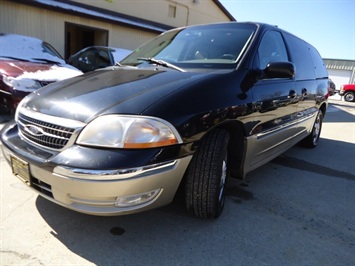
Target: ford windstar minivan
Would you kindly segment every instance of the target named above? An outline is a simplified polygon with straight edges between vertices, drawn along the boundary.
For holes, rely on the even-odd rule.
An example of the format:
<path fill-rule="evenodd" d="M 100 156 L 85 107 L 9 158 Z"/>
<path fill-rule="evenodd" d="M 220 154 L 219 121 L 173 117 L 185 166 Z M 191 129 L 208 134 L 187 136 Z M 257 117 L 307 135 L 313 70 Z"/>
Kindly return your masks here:
<path fill-rule="evenodd" d="M 6 125 L 1 132 L 2 150 L 15 175 L 42 196 L 58 204 L 79 212 L 96 215 L 122 215 L 144 211 L 169 204 L 179 188 L 183 191 L 186 209 L 195 216 L 202 218 L 217 218 L 224 208 L 226 185 L 229 178 L 244 178 L 247 173 L 278 156 L 299 142 L 312 149 L 318 144 L 323 118 L 326 112 L 328 93 L 328 74 L 322 59 L 315 48 L 303 40 L 277 27 L 259 23 L 230 22 L 177 28 L 166 32 L 136 49 L 116 66 L 101 69 L 49 85 L 27 96 L 18 106 L 14 121 Z"/>

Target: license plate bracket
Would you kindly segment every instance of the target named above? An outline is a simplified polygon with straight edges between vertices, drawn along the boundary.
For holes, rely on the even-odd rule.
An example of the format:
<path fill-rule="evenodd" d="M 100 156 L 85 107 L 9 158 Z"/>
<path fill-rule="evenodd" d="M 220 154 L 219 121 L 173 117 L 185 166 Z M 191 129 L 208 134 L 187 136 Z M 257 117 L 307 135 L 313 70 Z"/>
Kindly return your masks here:
<path fill-rule="evenodd" d="M 31 185 L 30 178 L 29 164 L 23 160 L 12 155 L 10 155 L 11 165 L 12 170 L 13 174 L 19 178 L 28 185 Z"/>

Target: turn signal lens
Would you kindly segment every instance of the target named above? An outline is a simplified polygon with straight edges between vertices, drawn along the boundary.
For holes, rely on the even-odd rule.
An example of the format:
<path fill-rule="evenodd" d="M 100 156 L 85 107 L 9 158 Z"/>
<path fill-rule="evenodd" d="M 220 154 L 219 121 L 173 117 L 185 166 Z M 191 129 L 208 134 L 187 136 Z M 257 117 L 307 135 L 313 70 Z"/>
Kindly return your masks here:
<path fill-rule="evenodd" d="M 147 192 L 142 193 L 133 195 L 118 197 L 117 198 L 115 202 L 115 206 L 118 207 L 131 207 L 149 202 L 155 199 L 160 193 L 161 189 L 160 188 L 158 189 Z"/>

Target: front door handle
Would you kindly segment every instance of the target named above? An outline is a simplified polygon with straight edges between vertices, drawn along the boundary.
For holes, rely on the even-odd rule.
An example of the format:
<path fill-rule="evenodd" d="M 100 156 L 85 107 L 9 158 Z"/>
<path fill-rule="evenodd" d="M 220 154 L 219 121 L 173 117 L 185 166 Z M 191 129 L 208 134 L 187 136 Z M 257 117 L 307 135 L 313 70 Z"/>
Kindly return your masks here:
<path fill-rule="evenodd" d="M 295 98 L 297 96 L 297 92 L 294 90 L 290 90 L 288 98 Z"/>

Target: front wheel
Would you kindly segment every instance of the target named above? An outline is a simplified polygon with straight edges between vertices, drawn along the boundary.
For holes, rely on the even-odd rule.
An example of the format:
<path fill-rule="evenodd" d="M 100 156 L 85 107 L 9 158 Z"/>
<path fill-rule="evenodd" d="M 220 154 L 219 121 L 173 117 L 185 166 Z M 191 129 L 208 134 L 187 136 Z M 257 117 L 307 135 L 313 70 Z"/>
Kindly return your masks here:
<path fill-rule="evenodd" d="M 208 135 L 201 143 L 199 148 L 195 153 L 187 170 L 185 178 L 185 202 L 187 210 L 199 218 L 217 218 L 223 211 L 225 200 L 225 192 L 228 173 L 228 146 L 230 137 L 228 131 L 221 129 L 217 129 Z"/>
<path fill-rule="evenodd" d="M 310 135 L 305 138 L 302 142 L 303 146 L 307 147 L 308 148 L 314 148 L 317 146 L 320 136 L 322 127 L 323 115 L 322 111 L 320 110 L 319 109 Z"/>
<path fill-rule="evenodd" d="M 344 100 L 348 102 L 352 102 L 355 101 L 355 94 L 352 92 L 347 92 L 344 96 Z"/>

